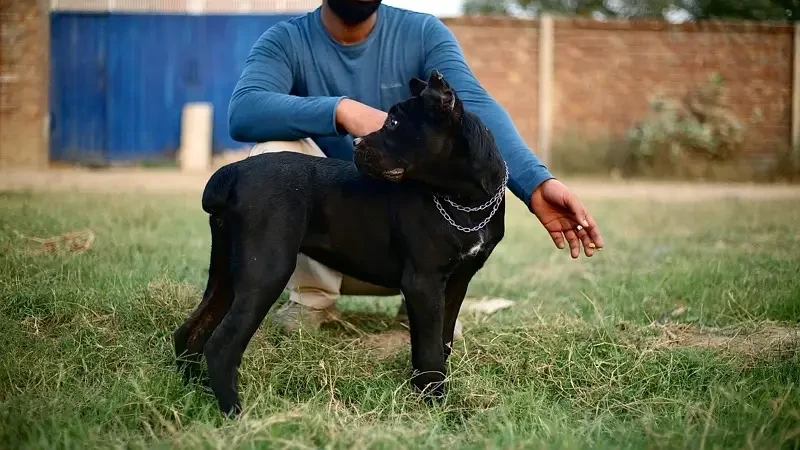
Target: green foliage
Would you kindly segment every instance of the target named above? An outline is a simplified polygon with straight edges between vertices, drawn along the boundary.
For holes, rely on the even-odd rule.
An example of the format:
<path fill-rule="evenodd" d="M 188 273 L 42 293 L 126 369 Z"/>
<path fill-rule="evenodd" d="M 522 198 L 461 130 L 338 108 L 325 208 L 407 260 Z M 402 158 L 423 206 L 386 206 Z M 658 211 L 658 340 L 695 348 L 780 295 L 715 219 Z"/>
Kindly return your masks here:
<path fill-rule="evenodd" d="M 508 14 L 510 5 L 509 2 L 503 1 L 475 0 L 465 0 L 463 8 L 465 13 L 470 14 L 493 15 L 499 14 L 503 15 Z"/>
<path fill-rule="evenodd" d="M 766 154 L 759 161 L 743 153 L 744 141 L 749 126 L 760 121 L 760 113 L 756 109 L 747 122 L 740 120 L 729 105 L 724 80 L 717 74 L 711 74 L 707 82 L 693 88 L 681 97 L 657 96 L 650 103 L 650 108 L 646 116 L 629 127 L 623 137 L 601 136 L 588 140 L 578 131 L 561 132 L 553 144 L 551 166 L 556 172 L 568 174 L 609 174 L 630 177 L 657 177 L 727 181 L 771 181 L 800 179 L 796 153 L 777 142 L 765 142 Z"/>
<path fill-rule="evenodd" d="M 674 5 L 689 12 L 694 19 L 711 19 L 730 18 L 752 20 L 785 21 L 797 21 L 800 16 L 800 1 L 795 0 L 677 0 Z"/>
<path fill-rule="evenodd" d="M 744 125 L 733 113 L 727 104 L 724 82 L 721 76 L 713 74 L 708 82 L 692 90 L 683 98 L 678 100 L 660 96 L 651 101 L 649 115 L 630 128 L 627 134 L 629 155 L 627 163 L 629 171 L 642 172 L 645 167 L 674 168 L 680 170 L 682 165 L 694 165 L 699 160 L 716 162 L 733 160 L 741 154 L 743 140 L 746 129 Z"/>
<path fill-rule="evenodd" d="M 769 176 L 769 181 L 797 182 L 800 181 L 800 148 L 794 148 L 789 145 L 778 146 L 775 159 L 770 165 Z"/>
<path fill-rule="evenodd" d="M 677 12 L 688 18 L 695 19 L 729 19 L 795 21 L 800 17 L 800 1 L 796 0 L 613 0 L 466 0 L 465 12 L 475 14 L 509 14 L 515 11 L 521 11 L 536 15 L 543 13 L 574 16 L 631 17 L 649 17 L 666 18 Z"/>
<path fill-rule="evenodd" d="M 590 143 L 582 136 L 580 130 L 571 129 L 559 134 L 557 139 L 552 143 L 550 167 L 554 172 L 561 174 L 608 175 L 616 167 L 621 165 L 619 158 L 624 153 L 619 150 L 625 146 L 621 139 L 608 136 L 593 138 Z"/>

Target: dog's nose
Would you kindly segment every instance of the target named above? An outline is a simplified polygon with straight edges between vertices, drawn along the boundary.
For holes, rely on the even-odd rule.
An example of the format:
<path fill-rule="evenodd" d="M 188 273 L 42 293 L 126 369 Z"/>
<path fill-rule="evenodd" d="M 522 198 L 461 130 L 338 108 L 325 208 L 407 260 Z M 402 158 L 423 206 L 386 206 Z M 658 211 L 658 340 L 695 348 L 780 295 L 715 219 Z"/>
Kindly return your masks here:
<path fill-rule="evenodd" d="M 363 139 L 360 137 L 356 137 L 353 142 L 354 144 L 354 146 L 358 146 L 362 141 Z"/>

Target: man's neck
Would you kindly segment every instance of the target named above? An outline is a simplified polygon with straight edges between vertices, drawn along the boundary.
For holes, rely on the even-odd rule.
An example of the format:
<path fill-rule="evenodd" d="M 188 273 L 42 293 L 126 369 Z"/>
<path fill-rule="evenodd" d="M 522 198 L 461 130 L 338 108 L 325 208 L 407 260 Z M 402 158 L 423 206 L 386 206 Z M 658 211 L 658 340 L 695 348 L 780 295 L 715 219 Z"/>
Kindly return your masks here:
<path fill-rule="evenodd" d="M 376 23 L 377 16 L 377 12 L 372 14 L 368 19 L 361 23 L 353 26 L 349 26 L 343 23 L 330 9 L 326 4 L 323 4 L 321 12 L 322 23 L 332 38 L 339 43 L 347 45 L 355 44 L 366 39 Z"/>

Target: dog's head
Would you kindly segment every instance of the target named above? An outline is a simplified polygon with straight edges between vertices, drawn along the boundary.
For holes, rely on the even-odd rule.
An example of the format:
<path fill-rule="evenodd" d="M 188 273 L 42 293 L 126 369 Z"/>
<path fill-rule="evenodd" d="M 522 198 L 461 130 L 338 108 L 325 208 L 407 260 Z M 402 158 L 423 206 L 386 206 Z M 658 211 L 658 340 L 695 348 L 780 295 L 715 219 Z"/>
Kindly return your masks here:
<path fill-rule="evenodd" d="M 460 131 L 461 118 L 464 112 L 461 101 L 438 71 L 433 71 L 427 82 L 414 77 L 408 82 L 412 97 L 389 108 L 386 121 L 381 129 L 354 141 L 354 161 L 359 171 L 372 177 L 397 182 L 406 179 L 425 181 L 441 173 L 442 168 L 446 167 L 453 154 Z"/>

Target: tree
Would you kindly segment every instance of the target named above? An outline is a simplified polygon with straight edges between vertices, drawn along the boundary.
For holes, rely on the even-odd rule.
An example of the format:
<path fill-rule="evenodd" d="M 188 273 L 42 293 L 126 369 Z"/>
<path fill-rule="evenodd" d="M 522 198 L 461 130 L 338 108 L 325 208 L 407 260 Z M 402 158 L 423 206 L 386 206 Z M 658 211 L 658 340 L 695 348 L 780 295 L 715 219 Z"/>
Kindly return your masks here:
<path fill-rule="evenodd" d="M 800 0 L 679 0 L 680 7 L 688 11 L 691 16 L 696 19 L 735 18 L 753 20 L 797 21 L 800 16 Z"/>
<path fill-rule="evenodd" d="M 466 0 L 464 12 L 474 14 L 521 14 L 537 16 L 543 13 L 562 15 L 593 17 L 642 17 L 671 18 L 678 15 L 692 19 L 731 19 L 795 21 L 800 17 L 800 0 Z"/>
<path fill-rule="evenodd" d="M 466 0 L 465 5 L 465 12 L 469 14 L 519 14 L 537 16 L 543 13 L 550 13 L 560 15 L 592 17 L 664 17 L 671 6 L 670 0 L 504 0 Z"/>

